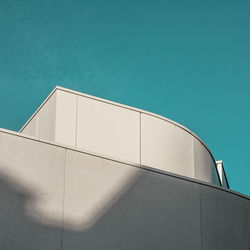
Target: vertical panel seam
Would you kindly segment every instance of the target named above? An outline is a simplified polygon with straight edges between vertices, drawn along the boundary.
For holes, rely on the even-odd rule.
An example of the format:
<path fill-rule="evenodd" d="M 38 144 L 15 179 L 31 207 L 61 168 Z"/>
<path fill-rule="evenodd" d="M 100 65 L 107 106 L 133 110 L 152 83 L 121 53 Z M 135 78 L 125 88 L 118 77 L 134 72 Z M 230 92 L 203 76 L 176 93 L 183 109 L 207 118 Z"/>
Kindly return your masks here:
<path fill-rule="evenodd" d="M 195 178 L 195 153 L 194 142 L 194 138 L 192 135 L 192 149 L 193 153 L 192 151 L 193 157 L 192 156 L 193 161 L 193 178 Z"/>
<path fill-rule="evenodd" d="M 57 89 L 55 92 L 55 117 L 54 132 L 54 140 L 56 143 L 56 136 L 57 126 L 56 128 L 57 124 L 57 102 L 58 98 L 57 97 Z"/>
<path fill-rule="evenodd" d="M 39 112 L 37 113 L 37 117 L 36 130 L 36 136 L 39 140 L 39 133 L 38 132 L 39 126 L 38 122 L 39 124 Z"/>
<path fill-rule="evenodd" d="M 64 246 L 63 247 L 64 241 L 64 219 L 65 201 L 66 185 L 67 168 L 67 149 L 65 149 L 65 155 L 64 159 L 65 157 L 64 171 L 64 175 L 63 190 L 63 202 L 62 206 L 63 204 L 62 217 L 62 233 L 61 246 L 61 250 L 63 250 Z"/>
<path fill-rule="evenodd" d="M 140 159 L 139 160 L 141 166 L 141 113 L 140 111 L 140 115 L 139 119 L 140 117 L 139 122 L 139 152 L 140 156 L 139 154 Z"/>
<path fill-rule="evenodd" d="M 77 143 L 77 116 L 78 110 L 77 112 L 78 106 L 78 97 L 79 96 L 75 95 L 76 99 L 76 103 L 75 118 L 75 143 L 74 144 L 76 149 Z"/>
<path fill-rule="evenodd" d="M 202 240 L 203 242 L 202 235 L 202 212 L 201 197 L 201 188 L 202 188 L 201 184 L 199 184 L 199 188 L 200 198 L 200 225 L 201 237 L 200 235 L 201 241 L 201 249 L 203 250 L 203 243 Z"/>

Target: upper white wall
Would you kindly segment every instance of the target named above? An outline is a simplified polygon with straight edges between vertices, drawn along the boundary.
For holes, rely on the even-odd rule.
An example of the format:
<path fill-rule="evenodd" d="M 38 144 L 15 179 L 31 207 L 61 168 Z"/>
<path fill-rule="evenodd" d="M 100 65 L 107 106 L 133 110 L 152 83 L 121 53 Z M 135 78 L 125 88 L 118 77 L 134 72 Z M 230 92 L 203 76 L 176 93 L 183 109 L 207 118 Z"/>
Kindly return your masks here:
<path fill-rule="evenodd" d="M 52 96 L 56 95 L 56 110 L 55 131 L 55 136 L 54 141 L 57 142 L 68 145 L 73 146 L 75 146 L 76 138 L 76 119 L 77 115 L 76 111 L 77 97 L 75 94 L 71 94 L 63 91 L 56 91 L 54 95 Z"/>
<path fill-rule="evenodd" d="M 51 141 L 55 141 L 56 122 L 56 118 L 57 96 L 57 91 L 50 95 L 47 99 L 42 105 L 39 109 L 34 115 L 28 122 L 24 128 L 22 129 L 21 133 L 39 138 L 39 139 Z"/>
<path fill-rule="evenodd" d="M 194 167 L 195 173 L 194 177 L 197 179 L 211 183 L 215 184 L 220 185 L 219 177 L 217 173 L 217 169 L 214 161 L 212 157 L 208 152 L 207 150 L 201 142 L 195 138 L 193 140 L 194 147 L 193 145 L 194 151 Z"/>
<path fill-rule="evenodd" d="M 146 114 L 141 114 L 141 164 L 154 167 L 171 172 L 179 174 L 190 177 L 194 177 L 194 165 L 193 142 L 193 136 L 188 133 L 182 129 L 173 124 L 167 122 L 159 118 Z"/>
<path fill-rule="evenodd" d="M 77 114 L 76 137 L 76 142 L 75 146 L 80 148 L 121 159 L 137 163 L 140 164 L 140 113 L 120 107 L 106 103 L 83 97 L 77 95 Z"/>
<path fill-rule="evenodd" d="M 38 122 L 38 115 L 35 115 L 29 122 L 25 128 L 24 126 L 24 129 L 20 132 L 26 135 L 35 136 L 33 137 L 38 137 L 38 128 L 37 130 Z"/>
<path fill-rule="evenodd" d="M 57 99 L 57 95 L 53 94 L 50 98 L 44 105 L 42 109 L 39 111 L 37 119 L 38 119 L 37 130 L 37 134 L 38 138 L 50 141 L 54 141 L 56 128 L 55 129 L 56 123 L 56 113 L 57 113 L 56 109 L 57 105 L 56 106 Z"/>
<path fill-rule="evenodd" d="M 220 185 L 214 159 L 204 143 L 195 135 L 191 131 L 172 121 L 145 111 L 112 102 L 58 87 L 52 93 L 26 125 L 21 132 L 30 135 L 43 139 L 79 148 L 88 151 L 125 161 L 148 166 L 193 178 Z"/>

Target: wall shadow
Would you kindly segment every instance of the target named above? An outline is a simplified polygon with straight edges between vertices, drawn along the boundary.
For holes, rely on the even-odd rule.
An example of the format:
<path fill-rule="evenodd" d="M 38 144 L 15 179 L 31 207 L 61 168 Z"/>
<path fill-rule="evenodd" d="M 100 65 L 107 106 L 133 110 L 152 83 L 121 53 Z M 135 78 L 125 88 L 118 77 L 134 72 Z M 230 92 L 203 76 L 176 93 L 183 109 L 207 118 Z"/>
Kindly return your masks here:
<path fill-rule="evenodd" d="M 4 250 L 21 249 L 19 250 L 40 249 L 46 250 L 49 249 L 57 250 L 56 249 L 74 250 L 79 249 L 98 250 L 127 249 L 138 250 L 171 249 L 175 250 L 182 249 L 202 249 L 201 234 L 200 186 L 199 184 L 183 180 L 177 178 L 148 171 L 142 171 L 142 173 L 130 187 L 126 191 L 92 227 L 86 230 L 79 230 L 73 227 L 63 228 L 57 225 L 48 225 L 45 223 L 39 222 L 30 216 L 27 211 L 27 205 L 37 198 L 32 192 L 14 180 L 0 172 L 0 249 Z M 240 239 L 234 239 L 240 241 L 245 240 L 247 246 L 249 242 L 248 235 L 242 235 Z M 231 249 L 229 245 L 226 249 Z M 218 246 L 221 242 L 217 242 Z"/>
<path fill-rule="evenodd" d="M 73 227 L 63 228 L 57 225 L 46 225 L 46 223 L 39 222 L 27 212 L 27 205 L 36 200 L 35 195 L 29 190 L 14 180 L 1 173 L 0 178 L 0 249 L 6 250 L 17 249 L 44 249 L 117 249 L 174 249 L 199 249 L 200 243 L 200 234 L 199 209 L 199 203 L 197 200 L 199 192 L 199 186 L 191 186 L 184 182 L 181 185 L 172 178 L 159 174 L 143 171 L 143 173 L 127 190 L 92 227 L 86 230 L 79 230 Z M 182 226 L 187 224 L 191 226 Z"/>
<path fill-rule="evenodd" d="M 26 208 L 29 203 L 33 202 L 36 198 L 32 192 L 2 173 L 0 175 L 0 250 L 25 249 L 60 249 L 62 242 L 62 229 L 54 226 L 49 226 L 39 223 L 30 217 L 28 213 Z"/>

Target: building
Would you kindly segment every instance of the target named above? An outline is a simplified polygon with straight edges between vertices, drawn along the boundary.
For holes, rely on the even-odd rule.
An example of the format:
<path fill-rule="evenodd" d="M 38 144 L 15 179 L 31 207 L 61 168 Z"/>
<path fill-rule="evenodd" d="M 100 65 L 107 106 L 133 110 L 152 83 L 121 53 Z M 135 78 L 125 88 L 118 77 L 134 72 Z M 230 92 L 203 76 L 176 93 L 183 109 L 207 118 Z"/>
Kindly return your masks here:
<path fill-rule="evenodd" d="M 152 113 L 59 87 L 57 86 L 18 133 L 4 129 L 0 129 L 0 196 L 1 200 L 0 229 L 0 249 L 63 249 L 67 250 L 76 249 L 136 249 L 250 249 L 250 198 L 229 189 L 222 161 L 215 161 L 212 154 L 202 140 L 192 132 L 178 123 Z"/>

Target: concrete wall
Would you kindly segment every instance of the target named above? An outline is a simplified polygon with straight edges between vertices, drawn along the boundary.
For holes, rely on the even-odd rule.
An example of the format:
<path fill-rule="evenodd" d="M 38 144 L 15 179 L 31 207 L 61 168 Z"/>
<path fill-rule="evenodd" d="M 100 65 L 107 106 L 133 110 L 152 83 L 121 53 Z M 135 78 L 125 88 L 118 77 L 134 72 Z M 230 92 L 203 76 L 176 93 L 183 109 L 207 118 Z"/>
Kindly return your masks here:
<path fill-rule="evenodd" d="M 57 131 L 56 124 L 57 117 L 56 116 L 58 112 L 57 104 L 58 98 L 57 99 L 58 93 L 55 92 L 43 105 L 42 107 L 30 121 L 29 123 L 22 131 L 23 134 L 34 136 L 42 140 L 55 141 L 55 131 Z"/>
<path fill-rule="evenodd" d="M 22 250 L 33 249 L 40 250 L 54 249 L 77 250 L 82 249 L 97 250 L 110 249 L 150 250 L 159 249 L 218 249 L 223 250 L 238 249 L 245 250 L 250 249 L 250 198 L 222 188 L 171 174 L 163 173 L 100 157 L 72 149 L 28 138 L 16 133 L 0 130 L 0 249 L 18 249 Z"/>
<path fill-rule="evenodd" d="M 183 127 L 162 117 L 147 112 L 86 95 L 68 90 L 58 88 L 54 92 L 41 108 L 24 128 L 21 133 L 35 136 L 39 138 L 60 143 L 104 155 L 138 164 L 144 165 L 178 174 L 220 185 L 216 167 L 212 156 L 204 144 L 192 132 L 188 131 Z"/>

